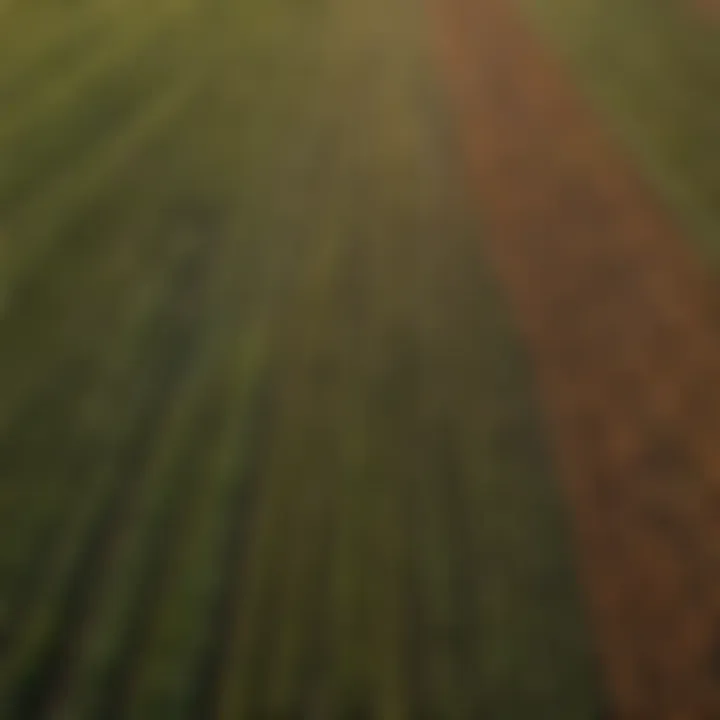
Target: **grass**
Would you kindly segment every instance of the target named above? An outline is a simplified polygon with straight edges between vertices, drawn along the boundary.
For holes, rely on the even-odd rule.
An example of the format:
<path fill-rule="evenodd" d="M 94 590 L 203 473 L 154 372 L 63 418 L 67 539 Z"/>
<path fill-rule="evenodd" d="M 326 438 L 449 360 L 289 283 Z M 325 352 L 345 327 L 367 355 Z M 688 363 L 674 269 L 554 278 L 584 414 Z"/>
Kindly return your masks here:
<path fill-rule="evenodd" d="M 720 258 L 720 156 L 717 150 L 717 138 L 720 125 L 720 102 L 717 90 L 720 85 L 720 27 L 691 0 L 607 0 L 523 0 L 547 35 L 566 58 L 579 83 L 593 100 L 599 112 L 638 160 L 639 164 L 683 222 L 702 253 L 716 268 Z"/>
<path fill-rule="evenodd" d="M 483 259 L 482 240 L 432 63 L 427 18 L 410 0 L 353 2 L 76 0 L 64 6 L 10 2 L 0 5 L 0 252 L 0 714 L 4 718 L 135 718 L 390 717 L 594 718 L 600 700 L 561 508 L 534 412 L 529 372 Z"/>

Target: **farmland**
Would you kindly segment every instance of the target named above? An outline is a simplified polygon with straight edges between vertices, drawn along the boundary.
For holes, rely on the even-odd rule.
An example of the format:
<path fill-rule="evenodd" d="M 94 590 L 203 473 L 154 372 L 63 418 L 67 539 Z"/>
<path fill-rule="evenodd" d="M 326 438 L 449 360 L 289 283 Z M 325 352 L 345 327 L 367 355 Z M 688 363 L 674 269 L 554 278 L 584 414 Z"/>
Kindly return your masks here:
<path fill-rule="evenodd" d="M 487 232 L 468 185 L 441 78 L 432 56 L 431 23 L 424 7 L 409 0 L 244 0 L 77 0 L 0 3 L 0 718 L 415 718 L 597 718 L 602 699 L 563 507 L 539 416 L 527 357 L 484 252 Z"/>
<path fill-rule="evenodd" d="M 675 176 L 697 204 L 690 206 L 665 189 L 663 178 L 677 149 L 694 148 L 703 117 L 717 112 L 717 97 L 702 90 L 705 75 L 698 74 L 696 114 L 685 114 L 672 98 L 681 91 L 657 74 L 656 98 L 664 96 L 673 117 L 660 122 L 674 128 L 675 145 L 659 142 L 630 61 L 625 59 L 626 76 L 607 74 L 605 66 L 585 62 L 582 43 L 569 50 L 573 27 L 588 43 L 600 32 L 618 36 L 625 26 L 619 4 L 594 7 L 596 22 L 584 24 L 578 8 L 556 13 L 568 24 L 547 23 L 554 5 L 538 3 L 538 15 L 525 15 L 503 0 L 446 0 L 436 11 L 439 63 L 443 67 L 474 190 L 483 203 L 486 253 L 495 269 L 530 355 L 559 479 L 572 523 L 577 562 L 612 718 L 713 718 L 720 717 L 718 605 L 717 550 L 720 546 L 717 512 L 720 483 L 720 338 L 717 321 L 717 275 L 702 240 L 720 238 L 707 198 L 720 158 L 708 141 L 705 154 Z M 649 23 L 638 30 L 637 40 L 652 46 L 643 68 L 663 67 L 666 52 L 682 46 L 684 27 Z M 638 152 L 638 134 L 623 132 L 621 118 L 632 118 L 636 128 L 647 127 L 649 155 Z M 632 11 L 654 17 L 642 0 L 632 1 Z M 599 88 L 616 87 L 612 102 Z M 695 14 L 698 42 L 706 36 Z M 720 68 L 710 61 L 703 68 L 711 75 Z M 588 15 L 594 0 L 581 6 Z"/>
<path fill-rule="evenodd" d="M 716 273 L 720 260 L 720 153 L 718 149 L 720 62 L 720 23 L 715 0 L 682 0 L 666 2 L 647 0 L 621 1 L 521 0 L 541 32 L 567 61 L 569 70 L 614 136 L 626 147 L 663 199 L 681 219 L 689 238 Z"/>

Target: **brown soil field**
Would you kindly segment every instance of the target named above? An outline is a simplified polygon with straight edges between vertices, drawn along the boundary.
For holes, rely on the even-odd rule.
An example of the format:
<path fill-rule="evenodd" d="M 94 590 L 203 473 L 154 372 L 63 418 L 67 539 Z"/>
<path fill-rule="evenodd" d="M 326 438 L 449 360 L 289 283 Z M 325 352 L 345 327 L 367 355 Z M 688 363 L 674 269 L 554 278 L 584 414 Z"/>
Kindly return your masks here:
<path fill-rule="evenodd" d="M 618 718 L 720 718 L 720 428 L 720 355 L 716 301 L 710 278 L 684 242 L 682 229 L 611 135 L 605 131 L 559 61 L 536 38 L 512 3 L 501 0 L 434 0 L 437 46 L 476 193 L 489 233 L 488 251 L 528 344 L 536 370 L 536 379 L 577 543 L 577 560 L 610 699 Z"/>
<path fill-rule="evenodd" d="M 705 16 L 714 20 L 720 20 L 720 0 L 694 0 L 694 7 Z"/>

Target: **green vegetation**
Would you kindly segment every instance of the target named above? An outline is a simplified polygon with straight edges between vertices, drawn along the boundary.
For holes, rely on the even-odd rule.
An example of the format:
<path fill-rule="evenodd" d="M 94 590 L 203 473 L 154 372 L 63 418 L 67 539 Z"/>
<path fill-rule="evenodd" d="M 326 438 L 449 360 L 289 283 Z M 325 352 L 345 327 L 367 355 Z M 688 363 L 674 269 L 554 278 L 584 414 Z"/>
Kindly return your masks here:
<path fill-rule="evenodd" d="M 670 205 L 675 208 L 701 249 L 716 267 L 720 261 L 720 101 L 720 25 L 691 0 L 521 0 L 530 8 L 540 24 L 568 59 L 581 86 L 594 100 L 600 114 L 633 152 Z"/>
<path fill-rule="evenodd" d="M 527 368 L 483 263 L 481 240 L 430 58 L 427 19 L 410 0 L 243 0 L 77 0 L 0 4 L 0 622 L 0 717 L 113 718 L 416 717 L 579 720 L 596 717 L 598 697 L 562 514 L 534 416 Z"/>

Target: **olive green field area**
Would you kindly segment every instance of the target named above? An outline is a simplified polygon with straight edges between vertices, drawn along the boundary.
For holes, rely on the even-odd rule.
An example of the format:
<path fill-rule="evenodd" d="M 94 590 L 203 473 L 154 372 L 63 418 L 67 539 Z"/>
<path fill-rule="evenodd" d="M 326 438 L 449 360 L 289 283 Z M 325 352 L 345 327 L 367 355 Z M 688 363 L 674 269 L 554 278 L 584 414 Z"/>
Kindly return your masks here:
<path fill-rule="evenodd" d="M 482 208 L 472 199 L 436 61 L 427 7 L 416 0 L 0 0 L 0 720 L 219 720 L 381 719 L 599 720 L 603 702 L 562 496 L 546 445 L 525 351 L 485 258 Z"/>

